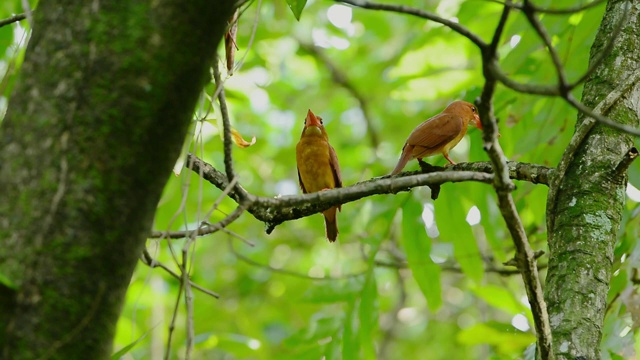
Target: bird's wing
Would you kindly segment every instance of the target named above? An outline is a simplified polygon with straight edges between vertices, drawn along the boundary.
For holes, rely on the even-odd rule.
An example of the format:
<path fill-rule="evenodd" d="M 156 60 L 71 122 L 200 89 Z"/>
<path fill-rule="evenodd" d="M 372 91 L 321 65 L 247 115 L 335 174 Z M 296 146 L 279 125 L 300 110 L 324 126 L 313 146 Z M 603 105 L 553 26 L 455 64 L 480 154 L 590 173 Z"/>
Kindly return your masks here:
<path fill-rule="evenodd" d="M 307 192 L 306 190 L 300 174 L 299 168 L 298 167 L 298 172 L 299 184 L 303 193 L 306 194 Z"/>
<path fill-rule="evenodd" d="M 442 113 L 426 121 L 419 125 L 410 135 L 406 143 L 410 145 L 417 146 L 429 149 L 436 149 L 445 145 L 454 139 L 459 135 L 463 128 L 463 122 L 461 117 L 450 114 Z"/>
<path fill-rule="evenodd" d="M 337 155 L 333 147 L 329 144 L 330 162 L 330 164 L 332 171 L 335 183 L 335 187 L 337 188 L 341 188 L 343 186 L 341 177 L 341 173 Z M 341 205 L 337 205 L 338 209 L 341 210 Z"/>
<path fill-rule="evenodd" d="M 331 145 L 329 145 L 330 161 L 330 165 L 332 170 L 335 183 L 335 187 L 342 187 L 342 183 L 340 167 L 336 153 L 334 149 Z"/>

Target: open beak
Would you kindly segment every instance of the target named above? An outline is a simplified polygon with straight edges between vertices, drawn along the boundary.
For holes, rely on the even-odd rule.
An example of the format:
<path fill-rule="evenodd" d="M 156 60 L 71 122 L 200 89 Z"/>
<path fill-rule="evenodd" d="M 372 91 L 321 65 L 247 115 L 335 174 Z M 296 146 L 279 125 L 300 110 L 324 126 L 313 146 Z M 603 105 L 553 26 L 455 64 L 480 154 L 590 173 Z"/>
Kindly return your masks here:
<path fill-rule="evenodd" d="M 313 114 L 311 110 L 309 108 L 305 122 L 305 126 L 307 127 L 312 126 L 321 127 L 322 125 L 319 118 Z"/>

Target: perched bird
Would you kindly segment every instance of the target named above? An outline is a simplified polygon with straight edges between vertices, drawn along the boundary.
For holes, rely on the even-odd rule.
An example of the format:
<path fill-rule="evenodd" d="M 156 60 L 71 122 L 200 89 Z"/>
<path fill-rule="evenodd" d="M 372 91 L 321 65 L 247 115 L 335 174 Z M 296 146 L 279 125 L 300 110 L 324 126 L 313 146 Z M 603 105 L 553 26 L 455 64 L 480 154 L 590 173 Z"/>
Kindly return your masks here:
<path fill-rule="evenodd" d="M 296 155 L 299 183 L 303 193 L 311 193 L 336 188 L 342 187 L 341 174 L 337 156 L 335 150 L 329 143 L 327 133 L 323 125 L 322 118 L 313 114 L 311 110 L 308 110 L 300 140 L 296 147 Z M 336 241 L 338 233 L 336 212 L 342 208 L 339 206 L 335 206 L 323 212 L 325 220 L 326 236 L 330 242 Z"/>
<path fill-rule="evenodd" d="M 391 175 L 398 174 L 404 168 L 408 161 L 415 158 L 421 162 L 422 158 L 442 153 L 451 164 L 456 164 L 449 157 L 448 151 L 457 145 L 467 132 L 467 127 L 470 121 L 478 128 L 482 130 L 482 125 L 476 108 L 473 104 L 463 101 L 455 101 L 449 105 L 439 114 L 430 118 L 422 123 L 412 131 L 404 145 L 401 156 L 396 166 Z"/>

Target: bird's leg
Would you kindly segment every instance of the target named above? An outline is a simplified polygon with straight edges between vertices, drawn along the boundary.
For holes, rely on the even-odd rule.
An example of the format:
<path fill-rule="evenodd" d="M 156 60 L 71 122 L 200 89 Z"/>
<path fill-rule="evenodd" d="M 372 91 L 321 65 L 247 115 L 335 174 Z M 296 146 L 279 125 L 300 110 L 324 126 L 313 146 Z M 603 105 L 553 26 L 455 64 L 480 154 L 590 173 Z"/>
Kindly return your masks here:
<path fill-rule="evenodd" d="M 448 153 L 449 152 L 443 152 L 444 157 L 448 160 L 450 164 L 455 165 L 457 164 L 449 158 Z"/>

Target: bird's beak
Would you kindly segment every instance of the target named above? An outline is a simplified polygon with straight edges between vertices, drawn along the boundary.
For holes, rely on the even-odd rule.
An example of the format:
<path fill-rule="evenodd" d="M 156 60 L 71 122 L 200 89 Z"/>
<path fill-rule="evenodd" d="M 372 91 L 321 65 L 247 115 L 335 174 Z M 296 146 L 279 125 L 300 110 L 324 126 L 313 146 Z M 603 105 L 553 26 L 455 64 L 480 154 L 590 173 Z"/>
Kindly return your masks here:
<path fill-rule="evenodd" d="M 474 121 L 473 119 L 474 124 L 478 129 L 483 130 L 482 124 L 478 114 L 474 114 Z M 500 138 L 501 136 L 501 135 L 498 131 L 497 137 Z"/>
<path fill-rule="evenodd" d="M 315 116 L 309 108 L 308 113 L 305 122 L 305 126 L 307 127 L 312 126 L 321 127 L 322 124 L 321 123 L 317 116 Z"/>
<path fill-rule="evenodd" d="M 478 114 L 474 114 L 474 119 L 473 121 L 475 125 L 478 129 L 483 130 L 482 124 Z"/>

